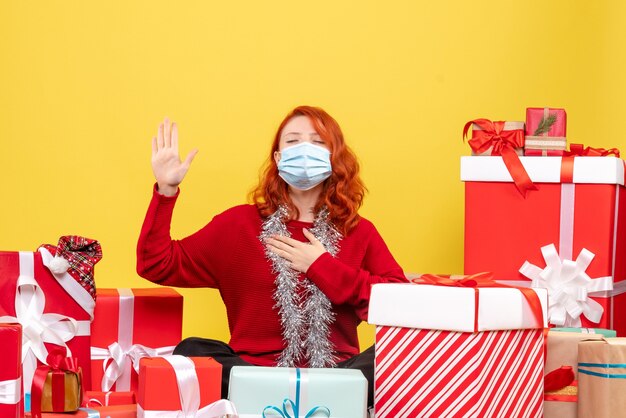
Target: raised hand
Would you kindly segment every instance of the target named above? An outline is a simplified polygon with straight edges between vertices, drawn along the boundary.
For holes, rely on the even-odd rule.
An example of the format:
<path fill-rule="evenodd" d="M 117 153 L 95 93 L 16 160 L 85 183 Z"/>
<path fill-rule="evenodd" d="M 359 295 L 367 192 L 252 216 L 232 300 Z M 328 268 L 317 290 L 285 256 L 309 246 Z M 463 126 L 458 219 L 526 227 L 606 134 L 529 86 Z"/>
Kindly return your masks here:
<path fill-rule="evenodd" d="M 175 195 L 179 186 L 189 169 L 190 165 L 198 151 L 197 149 L 191 150 L 183 162 L 180 158 L 178 146 L 178 129 L 175 123 L 170 123 L 169 119 L 165 118 L 164 122 L 160 124 L 158 131 L 158 135 L 152 139 L 152 158 L 151 160 L 153 172 L 157 182 L 159 193 L 169 196 Z"/>

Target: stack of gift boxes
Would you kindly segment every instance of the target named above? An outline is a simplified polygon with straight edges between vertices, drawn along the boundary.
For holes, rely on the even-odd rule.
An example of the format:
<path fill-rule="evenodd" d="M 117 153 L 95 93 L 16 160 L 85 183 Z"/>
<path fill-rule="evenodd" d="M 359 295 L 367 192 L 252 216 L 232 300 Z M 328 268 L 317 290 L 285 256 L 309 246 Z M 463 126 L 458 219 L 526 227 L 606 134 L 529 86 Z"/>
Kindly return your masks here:
<path fill-rule="evenodd" d="M 95 289 L 92 266 L 102 257 L 97 241 L 74 237 L 63 237 L 59 242 L 90 242 L 88 246 L 63 254 L 56 247 L 43 246 L 35 252 L 0 252 L 0 390 L 0 418 L 34 417 L 39 418 L 96 417 L 122 418 L 175 417 L 181 416 L 211 418 L 242 415 L 251 417 L 291 415 L 332 416 L 362 418 L 366 415 L 367 381 L 359 370 L 313 370 L 282 368 L 233 367 L 229 400 L 221 399 L 222 366 L 212 358 L 188 358 L 171 354 L 182 335 L 183 297 L 171 288 L 129 289 Z"/>
<path fill-rule="evenodd" d="M 85 278 L 93 275 L 93 265 L 100 259 L 99 243 L 90 240 L 91 248 L 83 247 L 70 255 L 54 256 L 55 247 L 43 246 L 36 252 L 0 252 L 0 376 L 0 414 L 1 418 L 38 417 L 96 417 L 127 418 L 141 416 L 166 416 L 163 411 L 171 411 L 171 416 L 178 416 L 179 412 L 201 411 L 210 405 L 216 417 L 233 412 L 229 403 L 220 403 L 221 365 L 211 359 L 184 359 L 181 364 L 178 356 L 170 356 L 182 333 L 182 296 L 170 288 L 135 289 L 95 289 L 93 282 L 87 285 Z M 179 388 L 192 395 L 179 396 Z M 71 241 L 77 237 L 63 237 L 61 241 Z M 97 246 L 98 255 L 93 258 L 93 246 Z M 82 262 L 90 258 L 91 264 Z M 182 381 L 177 374 L 185 375 Z"/>
<path fill-rule="evenodd" d="M 471 133 L 472 156 L 461 158 L 461 176 L 465 184 L 465 220 L 464 277 L 425 275 L 412 280 L 421 285 L 374 285 L 370 306 L 369 320 L 376 325 L 376 381 L 375 404 L 377 417 L 452 416 L 481 416 L 610 417 L 623 415 L 626 408 L 626 372 L 626 339 L 614 338 L 626 334 L 626 191 L 624 187 L 624 164 L 617 149 L 601 149 L 566 143 L 566 115 L 564 109 L 528 108 L 525 122 L 493 122 L 487 119 L 472 120 L 465 126 L 464 135 Z M 544 322 L 527 312 L 533 300 L 519 297 L 530 290 L 538 293 Z M 502 334 L 510 332 L 518 345 L 511 344 Z"/>

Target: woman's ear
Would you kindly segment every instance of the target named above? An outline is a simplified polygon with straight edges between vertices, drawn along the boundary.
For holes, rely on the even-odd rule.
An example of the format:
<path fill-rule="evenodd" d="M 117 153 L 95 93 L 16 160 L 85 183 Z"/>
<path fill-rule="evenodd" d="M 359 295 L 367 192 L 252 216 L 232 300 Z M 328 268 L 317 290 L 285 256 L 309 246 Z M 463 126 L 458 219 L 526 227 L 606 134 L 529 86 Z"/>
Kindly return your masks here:
<path fill-rule="evenodd" d="M 274 151 L 274 154 L 273 154 L 276 165 L 278 165 L 278 164 L 280 160 L 280 155 L 281 155 L 279 151 Z"/>

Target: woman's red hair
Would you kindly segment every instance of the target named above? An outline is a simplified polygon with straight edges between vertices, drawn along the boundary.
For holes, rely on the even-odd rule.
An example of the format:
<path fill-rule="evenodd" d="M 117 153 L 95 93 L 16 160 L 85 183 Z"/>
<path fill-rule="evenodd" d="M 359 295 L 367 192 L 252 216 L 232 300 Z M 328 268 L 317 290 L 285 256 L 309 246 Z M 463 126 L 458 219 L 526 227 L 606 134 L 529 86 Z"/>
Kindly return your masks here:
<path fill-rule="evenodd" d="M 330 220 L 339 231 L 346 235 L 356 226 L 359 220 L 358 210 L 362 204 L 366 189 L 359 175 L 359 166 L 356 156 L 345 143 L 343 135 L 338 123 L 330 115 L 320 108 L 305 106 L 299 106 L 290 112 L 281 123 L 275 135 L 269 156 L 263 168 L 259 183 L 250 193 L 252 200 L 263 217 L 267 217 L 276 211 L 281 204 L 287 205 L 293 220 L 299 216 L 298 210 L 291 200 L 287 183 L 279 177 L 278 169 L 273 157 L 278 150 L 281 133 L 286 124 L 295 116 L 305 116 L 309 118 L 318 134 L 329 148 L 331 156 L 332 175 L 324 182 L 322 192 L 314 210 L 319 211 L 324 205 L 328 208 Z"/>

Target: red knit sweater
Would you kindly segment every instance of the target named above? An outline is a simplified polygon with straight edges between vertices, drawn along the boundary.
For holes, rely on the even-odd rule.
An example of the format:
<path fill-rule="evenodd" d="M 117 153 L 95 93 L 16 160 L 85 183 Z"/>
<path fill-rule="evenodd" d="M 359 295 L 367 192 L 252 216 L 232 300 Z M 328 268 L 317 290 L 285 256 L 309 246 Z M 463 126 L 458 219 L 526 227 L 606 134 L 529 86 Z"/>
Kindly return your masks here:
<path fill-rule="evenodd" d="M 263 220 L 254 205 L 242 205 L 231 208 L 216 216 L 204 227 L 192 235 L 181 240 L 172 240 L 169 233 L 172 215 L 177 196 L 167 198 L 155 190 L 139 238 L 137 250 L 137 270 L 139 275 L 158 284 L 181 287 L 207 287 L 218 288 L 226 307 L 231 338 L 229 345 L 245 360 L 256 365 L 273 366 L 284 346 L 278 311 L 274 307 L 275 276 L 259 237 Z M 375 283 L 407 281 L 405 276 L 372 223 L 362 218 L 357 226 L 339 242 L 340 250 L 335 258 L 326 252 L 311 265 L 306 274 L 330 300 L 336 317 L 331 327 L 331 339 L 339 362 L 360 353 L 356 325 L 366 319 L 371 285 Z M 294 239 L 307 242 L 301 229 L 313 227 L 311 223 L 292 221 L 286 224 Z"/>

